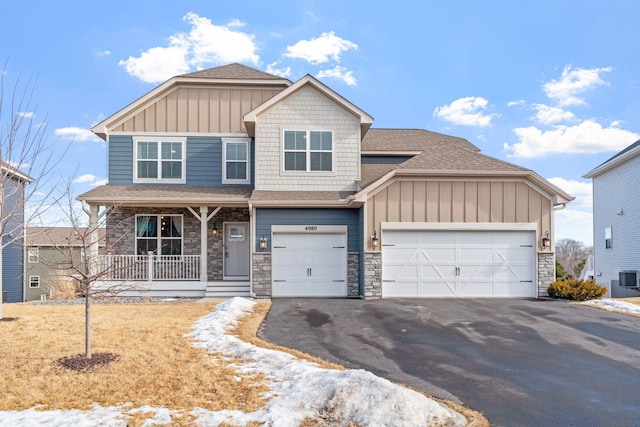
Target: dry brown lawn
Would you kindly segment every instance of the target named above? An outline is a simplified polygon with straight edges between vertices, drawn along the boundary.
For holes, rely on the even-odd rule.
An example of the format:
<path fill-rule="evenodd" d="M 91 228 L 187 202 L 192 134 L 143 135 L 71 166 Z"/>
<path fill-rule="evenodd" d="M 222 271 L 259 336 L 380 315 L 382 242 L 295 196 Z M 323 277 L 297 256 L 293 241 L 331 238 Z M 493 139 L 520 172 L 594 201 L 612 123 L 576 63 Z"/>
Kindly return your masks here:
<path fill-rule="evenodd" d="M 9 304 L 3 306 L 4 321 L 0 322 L 0 389 L 0 410 L 23 410 L 35 407 L 42 410 L 63 409 L 89 409 L 94 402 L 106 407 L 130 403 L 132 409 L 147 405 L 153 407 L 165 407 L 178 413 L 173 419 L 173 425 L 190 425 L 194 420 L 188 413 L 196 407 L 214 411 L 225 409 L 252 412 L 266 404 L 262 394 L 269 390 L 262 375 L 240 376 L 233 366 L 244 362 L 209 354 L 193 346 L 187 336 L 196 320 L 212 311 L 215 303 L 169 303 L 92 305 L 93 353 L 116 353 L 120 360 L 90 372 L 81 373 L 64 369 L 56 363 L 59 358 L 83 353 L 84 347 L 84 306 Z M 242 339 L 259 346 L 284 351 L 329 369 L 345 369 L 340 366 L 295 350 L 279 347 L 257 338 L 258 329 L 270 307 L 270 301 L 259 301 L 252 315 L 241 320 L 234 333 Z M 450 402 L 440 401 L 463 414 L 470 422 L 468 427 L 484 427 L 489 425 L 481 414 Z M 139 426 L 154 414 L 130 413 L 129 426 Z M 306 420 L 302 426 L 319 425 L 313 420 Z"/>
<path fill-rule="evenodd" d="M 38 409 L 89 409 L 92 403 L 108 406 L 131 403 L 134 408 L 143 406 L 164 407 L 185 413 L 196 407 L 212 410 L 231 409 L 254 411 L 265 404 L 262 393 L 268 390 L 261 376 L 241 376 L 229 364 L 242 362 L 215 357 L 193 346 L 186 336 L 197 319 L 213 311 L 214 303 L 164 303 L 159 304 L 136 304 L 92 305 L 93 353 L 107 352 L 115 353 L 120 357 L 119 361 L 99 368 L 95 372 L 79 373 L 59 367 L 55 362 L 62 357 L 82 353 L 84 349 L 84 306 L 9 304 L 3 306 L 4 316 L 16 320 L 0 322 L 0 398 L 0 410 L 22 410 L 40 405 Z M 135 418 L 144 419 L 144 415 L 137 414 Z"/>

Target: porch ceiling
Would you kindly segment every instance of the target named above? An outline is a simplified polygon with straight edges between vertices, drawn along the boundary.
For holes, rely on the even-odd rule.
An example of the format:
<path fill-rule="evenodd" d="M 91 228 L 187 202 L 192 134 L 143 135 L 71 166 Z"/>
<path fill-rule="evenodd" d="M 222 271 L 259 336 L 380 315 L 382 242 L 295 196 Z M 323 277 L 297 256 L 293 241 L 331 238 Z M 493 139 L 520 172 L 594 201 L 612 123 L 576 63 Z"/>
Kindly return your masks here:
<path fill-rule="evenodd" d="M 224 206 L 247 206 L 252 192 L 252 188 L 232 187 L 192 186 L 167 186 L 145 185 L 126 186 L 112 185 L 105 185 L 79 195 L 76 199 L 92 204 L 126 206 L 183 207 L 193 205 Z"/>

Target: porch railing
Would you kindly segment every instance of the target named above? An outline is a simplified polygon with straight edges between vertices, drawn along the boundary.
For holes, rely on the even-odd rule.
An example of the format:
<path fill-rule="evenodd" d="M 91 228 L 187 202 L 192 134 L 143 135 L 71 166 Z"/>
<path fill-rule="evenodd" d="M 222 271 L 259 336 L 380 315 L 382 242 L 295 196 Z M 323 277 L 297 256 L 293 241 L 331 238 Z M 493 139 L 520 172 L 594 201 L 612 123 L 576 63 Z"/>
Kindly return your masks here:
<path fill-rule="evenodd" d="M 196 281 L 200 279 L 200 255 L 99 255 L 97 265 L 97 272 L 102 273 L 101 280 L 122 281 L 163 281 Z"/>

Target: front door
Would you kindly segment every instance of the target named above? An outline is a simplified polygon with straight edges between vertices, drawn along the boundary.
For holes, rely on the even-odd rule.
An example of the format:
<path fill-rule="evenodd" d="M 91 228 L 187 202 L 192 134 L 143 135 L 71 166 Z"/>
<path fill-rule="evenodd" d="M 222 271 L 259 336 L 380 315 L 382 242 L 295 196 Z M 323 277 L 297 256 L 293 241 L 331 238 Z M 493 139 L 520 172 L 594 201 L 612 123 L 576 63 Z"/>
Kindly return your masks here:
<path fill-rule="evenodd" d="M 249 223 L 233 222 L 235 223 L 225 223 L 224 228 L 224 278 L 249 278 L 250 257 Z"/>

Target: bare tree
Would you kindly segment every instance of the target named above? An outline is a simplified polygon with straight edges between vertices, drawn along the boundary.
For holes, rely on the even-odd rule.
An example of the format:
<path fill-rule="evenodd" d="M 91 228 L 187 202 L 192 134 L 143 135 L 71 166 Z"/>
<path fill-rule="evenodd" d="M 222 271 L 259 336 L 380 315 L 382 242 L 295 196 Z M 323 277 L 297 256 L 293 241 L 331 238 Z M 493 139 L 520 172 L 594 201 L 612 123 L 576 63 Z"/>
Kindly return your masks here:
<path fill-rule="evenodd" d="M 64 196 L 60 200 L 66 199 L 66 207 L 59 202 L 59 206 L 64 213 L 67 233 L 61 240 L 60 235 L 47 235 L 47 228 L 42 229 L 46 236 L 41 236 L 40 240 L 47 240 L 50 246 L 55 248 L 57 256 L 46 259 L 41 257 L 40 262 L 63 273 L 77 282 L 79 294 L 84 297 L 85 305 L 85 346 L 84 359 L 90 360 L 93 356 L 91 344 L 91 308 L 92 298 L 98 295 L 114 296 L 125 291 L 137 290 L 137 287 L 126 280 L 104 280 L 108 279 L 130 277 L 135 280 L 135 276 L 148 261 L 148 256 L 137 256 L 127 263 L 109 262 L 108 257 L 106 262 L 100 262 L 91 249 L 95 245 L 100 245 L 102 253 L 109 253 L 124 235 L 114 242 L 107 246 L 105 236 L 105 228 L 106 222 L 114 208 L 106 209 L 100 213 L 98 223 L 86 225 L 84 214 L 91 214 L 85 206 L 78 206 L 74 199 L 70 181 L 65 187 Z"/>
<path fill-rule="evenodd" d="M 0 69 L 0 296 L 2 292 L 3 250 L 10 246 L 22 245 L 24 241 L 24 224 L 43 214 L 54 202 L 50 198 L 55 187 L 53 178 L 55 167 L 66 152 L 66 148 L 59 145 L 55 147 L 46 143 L 46 119 L 36 122 L 36 112 L 32 105 L 34 90 L 33 84 L 22 85 L 19 80 L 8 93 L 5 89 L 5 69 Z M 0 319 L 2 319 L 2 302 L 0 298 Z"/>
<path fill-rule="evenodd" d="M 567 239 L 562 239 L 556 242 L 555 248 L 556 252 L 556 258 L 563 266 L 567 274 L 577 278 L 581 272 L 581 263 L 592 253 L 593 249 L 592 247 L 587 247 L 581 242 L 571 239 L 565 238 Z"/>

